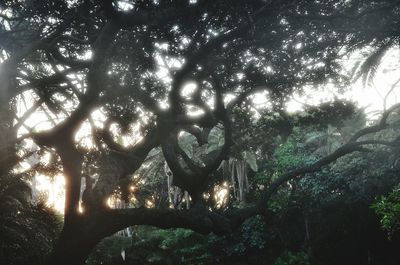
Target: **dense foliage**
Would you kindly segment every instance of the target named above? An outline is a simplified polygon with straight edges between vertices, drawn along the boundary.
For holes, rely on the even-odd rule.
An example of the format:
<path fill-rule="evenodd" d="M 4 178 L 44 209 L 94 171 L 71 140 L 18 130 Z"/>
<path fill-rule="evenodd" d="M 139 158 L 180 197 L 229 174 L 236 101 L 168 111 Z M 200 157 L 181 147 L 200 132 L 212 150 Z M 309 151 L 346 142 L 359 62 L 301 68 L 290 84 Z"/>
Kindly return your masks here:
<path fill-rule="evenodd" d="M 42 202 L 31 203 L 31 190 L 28 184 L 18 175 L 5 175 L 0 177 L 0 262 L 3 264 L 17 265 L 30 264 L 43 264 L 49 254 L 61 228 L 61 218 L 56 215 L 53 210 L 50 209 Z"/>
<path fill-rule="evenodd" d="M 390 238 L 392 234 L 398 232 L 400 228 L 400 208 L 399 189 L 397 185 L 393 190 L 385 196 L 381 196 L 373 205 L 373 208 L 380 217 L 381 224 L 382 228 L 388 231 Z"/>

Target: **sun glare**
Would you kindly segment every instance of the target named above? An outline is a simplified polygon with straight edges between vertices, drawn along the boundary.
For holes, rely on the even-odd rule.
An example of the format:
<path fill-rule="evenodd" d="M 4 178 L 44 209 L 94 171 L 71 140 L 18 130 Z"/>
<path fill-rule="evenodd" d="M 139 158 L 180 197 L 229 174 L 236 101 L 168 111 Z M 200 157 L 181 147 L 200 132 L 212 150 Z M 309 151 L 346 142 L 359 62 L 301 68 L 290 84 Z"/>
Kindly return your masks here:
<path fill-rule="evenodd" d="M 225 181 L 222 185 L 220 185 L 216 186 L 214 190 L 215 190 L 214 199 L 216 203 L 217 208 L 221 208 L 223 206 L 227 204 L 229 197 L 229 183 Z"/>
<path fill-rule="evenodd" d="M 64 176 L 58 175 L 53 178 L 46 176 L 40 175 L 35 177 L 35 190 L 41 194 L 44 194 L 46 202 L 46 205 L 56 210 L 57 212 L 62 213 L 64 212 L 65 190 L 65 181 Z"/>

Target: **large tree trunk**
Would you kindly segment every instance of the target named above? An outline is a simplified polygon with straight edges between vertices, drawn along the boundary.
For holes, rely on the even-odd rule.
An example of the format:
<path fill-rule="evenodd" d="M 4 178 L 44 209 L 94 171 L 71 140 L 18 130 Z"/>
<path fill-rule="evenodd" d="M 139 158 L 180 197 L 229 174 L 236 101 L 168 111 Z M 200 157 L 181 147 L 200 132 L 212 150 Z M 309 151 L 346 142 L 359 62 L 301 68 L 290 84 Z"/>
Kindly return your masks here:
<path fill-rule="evenodd" d="M 16 151 L 15 147 L 16 133 L 12 125 L 14 116 L 12 103 L 1 102 L 0 111 L 0 175 L 6 174 L 14 167 L 18 160 L 17 158 Z"/>
<path fill-rule="evenodd" d="M 82 218 L 69 225 L 65 225 L 58 239 L 58 240 L 48 258 L 46 265 L 83 265 L 93 249 L 105 236 L 98 228 L 97 222 L 96 218 Z"/>
<path fill-rule="evenodd" d="M 0 175 L 8 173 L 14 166 L 18 160 L 16 155 L 15 142 L 17 136 L 13 126 L 13 123 L 15 115 L 15 105 L 11 98 L 9 91 L 9 88 L 11 80 L 11 73 L 5 69 L 4 70 L 4 66 L 0 68 Z"/>

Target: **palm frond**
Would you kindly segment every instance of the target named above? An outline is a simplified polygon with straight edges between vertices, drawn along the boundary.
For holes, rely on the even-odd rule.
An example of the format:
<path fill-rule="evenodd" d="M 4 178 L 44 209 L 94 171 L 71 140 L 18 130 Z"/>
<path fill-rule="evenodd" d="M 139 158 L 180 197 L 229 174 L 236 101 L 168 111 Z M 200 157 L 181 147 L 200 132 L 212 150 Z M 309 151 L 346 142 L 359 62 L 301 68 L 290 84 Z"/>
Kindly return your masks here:
<path fill-rule="evenodd" d="M 366 85 L 370 83 L 374 78 L 376 74 L 378 68 L 381 63 L 382 59 L 385 55 L 388 50 L 392 47 L 393 42 L 390 40 L 381 45 L 371 52 L 367 58 L 364 62 L 360 64 L 354 72 L 353 77 L 354 80 L 361 78 L 364 85 Z"/>

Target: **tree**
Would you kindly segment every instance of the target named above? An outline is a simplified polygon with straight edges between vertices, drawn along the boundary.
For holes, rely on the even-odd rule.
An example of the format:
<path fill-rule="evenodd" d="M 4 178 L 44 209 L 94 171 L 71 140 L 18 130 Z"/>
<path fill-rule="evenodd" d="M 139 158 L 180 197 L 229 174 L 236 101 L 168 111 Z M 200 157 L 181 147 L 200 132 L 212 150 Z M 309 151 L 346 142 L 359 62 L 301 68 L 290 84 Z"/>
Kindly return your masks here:
<path fill-rule="evenodd" d="M 93 248 L 101 239 L 129 226 L 145 224 L 165 228 L 188 228 L 201 233 L 229 233 L 251 216 L 265 214 L 269 200 L 282 184 L 308 173 L 313 172 L 347 154 L 364 150 L 364 146 L 397 144 L 395 140 L 364 140 L 363 137 L 387 128 L 389 115 L 400 106 L 395 105 L 385 111 L 380 122 L 357 132 L 343 145 L 331 153 L 302 167 L 290 170 L 273 181 L 264 191 L 259 202 L 248 207 L 231 209 L 224 211 L 211 211 L 205 204 L 203 195 L 213 184 L 216 169 L 235 147 L 235 124 L 240 117 L 251 117 L 253 109 L 250 96 L 257 92 L 267 92 L 272 111 L 279 113 L 290 123 L 284 112 L 289 96 L 295 91 L 303 91 L 306 84 L 319 84 L 329 80 L 344 81 L 337 58 L 344 52 L 378 40 L 372 37 L 367 39 L 363 22 L 369 18 L 377 18 L 383 28 L 397 21 L 398 5 L 390 2 L 371 3 L 360 1 L 325 1 L 321 4 L 310 1 L 211 1 L 207 0 L 183 1 L 67 1 L 55 0 L 46 2 L 5 0 L 1 5 L 1 36 L 2 62 L 0 71 L 1 113 L 1 125 L 8 137 L 1 142 L 2 152 L 8 148 L 14 149 L 26 139 L 32 139 L 42 152 L 54 156 L 50 163 L 38 164 L 33 170 L 50 172 L 61 170 L 66 179 L 66 197 L 63 229 L 48 264 L 82 264 Z M 121 209 L 110 209 L 105 201 L 117 191 L 123 200 L 128 202 L 133 175 L 145 162 L 150 152 L 161 147 L 164 158 L 173 174 L 173 184 L 190 195 L 191 205 L 189 210 L 144 207 Z M 190 156 L 180 145 L 182 132 L 190 134 L 199 146 L 207 146 L 211 130 L 219 130 L 223 136 L 223 143 L 219 149 Z M 44 130 L 29 127 L 25 122 L 38 108 L 47 116 L 51 128 Z M 30 98 L 24 114 L 16 115 L 17 103 Z M 8 172 L 19 160 L 14 158 L 5 168 Z M 234 115 L 239 107 L 245 110 L 242 116 Z M 381 17 L 382 11 L 390 15 L 388 19 Z M 22 135 L 18 135 L 16 130 L 22 126 Z M 383 44 L 387 38 L 378 34 Z M 390 38 L 394 40 L 398 37 L 391 32 Z M 84 210 L 82 214 L 78 210 L 80 203 Z M 83 192 L 81 182 L 85 179 Z M 123 136 L 119 142 L 117 135 Z"/>
<path fill-rule="evenodd" d="M 373 204 L 373 207 L 376 212 L 381 218 L 381 224 L 382 228 L 388 232 L 388 236 L 390 237 L 399 230 L 399 212 L 398 195 L 399 191 L 397 187 L 385 196 L 383 196 Z"/>

